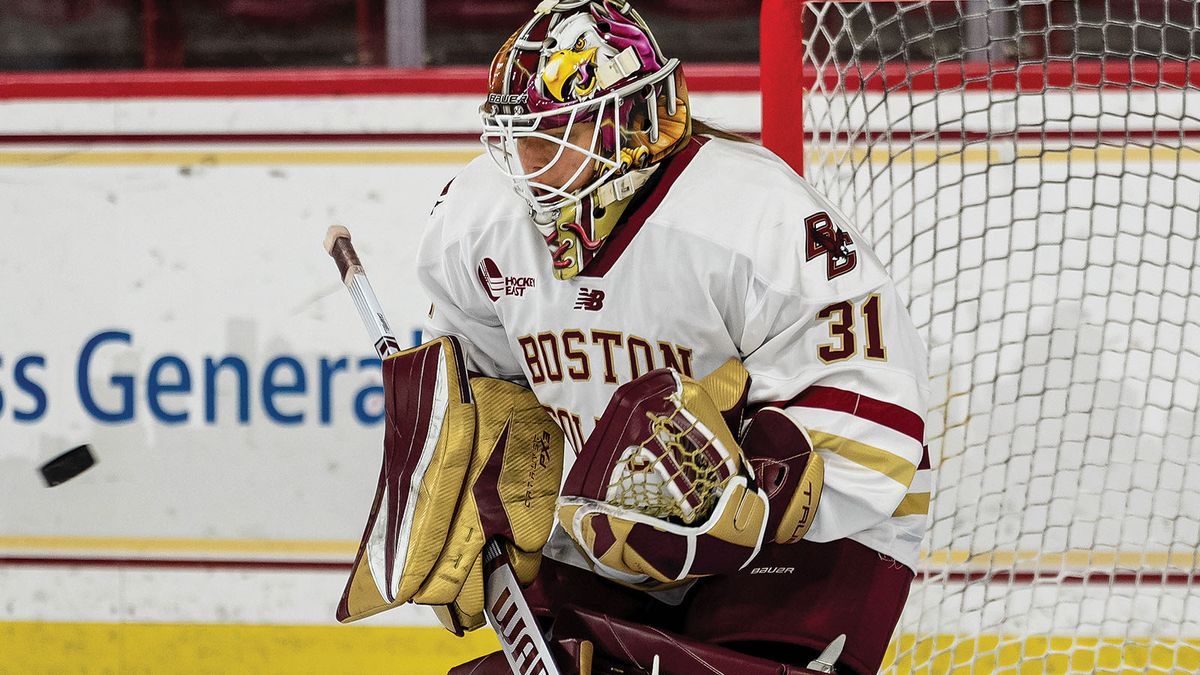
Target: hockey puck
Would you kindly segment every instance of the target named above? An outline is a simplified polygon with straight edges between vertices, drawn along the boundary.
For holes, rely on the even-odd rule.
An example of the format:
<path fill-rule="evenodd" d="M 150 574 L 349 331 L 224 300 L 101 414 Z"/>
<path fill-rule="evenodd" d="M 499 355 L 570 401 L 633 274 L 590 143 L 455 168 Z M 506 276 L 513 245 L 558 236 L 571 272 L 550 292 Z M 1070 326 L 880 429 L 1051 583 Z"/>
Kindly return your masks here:
<path fill-rule="evenodd" d="M 84 444 L 63 453 L 42 465 L 40 470 L 48 488 L 68 481 L 94 465 L 96 461 L 91 451 L 90 445 Z"/>

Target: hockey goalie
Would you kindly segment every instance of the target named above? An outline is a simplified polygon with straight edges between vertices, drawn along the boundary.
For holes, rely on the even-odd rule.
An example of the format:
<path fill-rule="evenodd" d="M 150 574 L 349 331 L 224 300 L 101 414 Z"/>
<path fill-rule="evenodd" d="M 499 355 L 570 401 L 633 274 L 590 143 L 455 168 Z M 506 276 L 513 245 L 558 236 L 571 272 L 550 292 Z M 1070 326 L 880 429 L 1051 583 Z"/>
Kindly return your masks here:
<path fill-rule="evenodd" d="M 400 545 L 381 546 L 369 528 L 339 616 L 349 620 L 408 600 L 433 605 L 445 625 L 458 634 L 485 625 L 483 538 L 502 539 L 550 659 L 561 673 L 877 673 L 913 578 L 930 498 L 929 462 L 923 444 L 928 390 L 925 350 L 891 281 L 863 238 L 834 206 L 769 151 L 693 119 L 682 66 L 661 51 L 643 20 L 625 1 L 545 0 L 500 49 L 492 63 L 482 117 L 487 154 L 464 168 L 435 205 L 418 254 L 418 275 L 433 304 L 426 331 L 435 340 L 385 368 L 390 438 L 427 449 L 409 454 L 376 510 L 408 513 Z M 496 652 L 451 672 L 510 673 L 514 655 Z"/>

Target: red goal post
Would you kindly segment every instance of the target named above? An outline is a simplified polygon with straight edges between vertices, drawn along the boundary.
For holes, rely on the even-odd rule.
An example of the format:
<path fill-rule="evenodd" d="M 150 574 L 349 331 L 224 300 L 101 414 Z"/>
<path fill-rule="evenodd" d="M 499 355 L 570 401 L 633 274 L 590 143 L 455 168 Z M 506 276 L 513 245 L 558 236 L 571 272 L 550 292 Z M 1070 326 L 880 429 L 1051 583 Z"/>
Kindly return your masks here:
<path fill-rule="evenodd" d="M 1050 3 L 989 0 L 763 0 L 761 28 L 762 139 L 848 214 L 889 269 L 930 352 L 931 397 L 926 435 L 934 468 L 926 550 L 895 640 L 888 672 L 1200 672 L 1200 492 L 1200 221 L 1200 14 L 1193 3 L 1176 0 L 1056 0 Z"/>

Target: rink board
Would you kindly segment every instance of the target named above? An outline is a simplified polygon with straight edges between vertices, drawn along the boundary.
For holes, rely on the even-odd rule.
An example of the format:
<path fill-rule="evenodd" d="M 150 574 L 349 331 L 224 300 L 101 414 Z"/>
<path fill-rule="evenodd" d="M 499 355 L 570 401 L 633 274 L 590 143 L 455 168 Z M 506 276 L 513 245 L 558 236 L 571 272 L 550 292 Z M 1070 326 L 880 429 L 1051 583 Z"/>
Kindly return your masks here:
<path fill-rule="evenodd" d="M 446 181 L 473 156 L 471 96 L 410 97 L 340 100 L 21 101 L 0 103 L 0 132 L 28 138 L 0 145 L 0 202 L 5 208 L 5 245 L 0 248 L 0 435 L 0 672 L 198 672 L 274 670 L 297 672 L 431 672 L 495 647 L 486 632 L 456 641 L 423 608 L 404 608 L 351 627 L 333 625 L 332 614 L 371 499 L 379 462 L 378 377 L 358 319 L 319 243 L 328 224 L 346 223 L 402 341 L 409 344 L 428 304 L 416 287 L 411 261 L 424 217 Z M 1093 216 L 1067 207 L 1054 223 L 1032 223 L 992 206 L 980 245 L 957 246 L 964 224 L 943 217 L 933 239 L 895 248 L 915 253 L 900 286 L 917 298 L 913 317 L 927 325 L 935 374 L 936 430 L 949 440 L 943 457 L 960 479 L 934 501 L 934 510 L 992 509 L 998 524 L 993 532 L 938 531 L 930 561 L 989 571 L 1003 566 L 978 560 L 984 541 L 1020 560 L 1023 550 L 1099 551 L 1085 560 L 1023 561 L 1040 569 L 1120 571 L 1127 563 L 1112 552 L 1140 552 L 1166 572 L 1192 573 L 1195 558 L 1172 541 L 1194 537 L 1195 496 L 1168 505 L 1188 516 L 1162 523 L 1150 488 L 1195 485 L 1196 415 L 1179 416 L 1169 404 L 1120 422 L 1122 434 L 1160 439 L 1156 446 L 1069 447 L 1128 463 L 1129 504 L 1088 503 L 1086 474 L 1049 480 L 1059 459 L 1047 453 L 1056 430 L 1032 429 L 1018 400 L 1028 379 L 1004 377 L 1023 357 L 999 355 L 1017 314 L 1048 332 L 1043 388 L 1070 413 L 1072 396 L 1093 396 L 1100 381 L 1055 380 L 1053 336 L 1072 347 L 1102 343 L 1108 323 L 1086 321 L 1105 285 L 1082 274 L 1075 304 L 1043 310 L 1051 264 L 1029 253 L 997 259 L 984 244 L 1061 231 L 1067 241 L 1097 239 Z M 1021 673 L 1158 668 L 1197 671 L 1200 608 L 1188 581 L 1151 585 L 1058 585 L 1051 579 L 960 584 L 913 600 L 942 607 L 937 626 L 905 626 L 932 638 L 917 650 L 933 673 L 974 661 L 977 673 L 1022 660 Z M 1164 363 L 1166 347 L 1194 339 L 1195 300 L 1183 294 L 1177 333 L 1145 332 L 1133 319 L 1150 311 L 1145 297 L 1104 305 L 1104 320 L 1128 317 L 1133 341 L 1151 340 L 1140 391 L 1103 391 L 1113 408 L 1196 394 L 1171 372 L 1200 372 L 1193 350 Z M 1142 224 L 1141 243 L 1159 237 L 1178 260 L 1164 286 L 1197 289 L 1194 249 L 1180 255 L 1171 237 L 1195 238 L 1194 223 L 1168 212 Z M 948 173 L 914 187 L 913 196 L 976 190 L 952 171 L 993 160 L 997 147 L 958 156 L 923 147 L 897 165 L 938 163 Z M 1200 175 L 1194 149 L 1101 147 L 1089 151 L 1095 166 L 1176 166 L 1182 175 Z M 100 461 L 89 473 L 53 490 L 40 485 L 36 465 L 83 441 L 93 444 Z M 756 94 L 709 94 L 718 122 L 754 132 Z M 1006 309 L 974 326 L 945 320 L 944 299 L 973 291 L 984 306 Z M 1116 228 L 1083 251 L 1121 261 L 1135 230 Z M 1013 438 L 1028 442 L 1000 476 L 961 466 L 1013 447 Z M 994 625 L 995 616 L 1009 617 L 1012 629 L 947 646 L 948 632 Z M 305 134 L 412 134 L 404 140 L 314 140 L 288 135 Z M 964 280 L 947 271 L 976 253 L 989 274 Z M 1101 173 L 1072 179 L 1073 190 L 1113 190 Z M 1055 526 L 1079 516 L 1108 526 L 1088 533 Z M 1047 541 L 1009 537 L 1013 527 L 1049 531 Z M 1025 158 L 1052 173 L 1068 155 Z M 1012 285 L 1027 289 L 1025 305 L 1012 307 Z M 993 361 L 977 357 L 991 338 L 998 347 Z M 965 409 L 964 393 L 988 389 Z M 1162 616 L 1158 622 L 1137 623 L 1142 611 Z M 1024 485 L 1019 503 L 1003 488 Z M 1058 199 L 1052 188 L 1037 187 L 1042 199 Z M 237 134 L 282 135 L 249 142 Z M 1064 243 L 1057 260 L 1079 253 Z M 967 375 L 949 365 L 971 361 Z M 226 362 L 211 379 L 205 369 Z"/>
<path fill-rule="evenodd" d="M 442 673 L 453 665 L 499 648 L 494 635 L 481 630 L 458 640 L 438 628 L 358 628 L 283 625 L 48 623 L 0 622 L 0 646 L 41 645 L 43 649 L 11 651 L 0 671 L 36 675 L 68 672 L 129 673 L 274 672 L 328 674 Z M 1152 667 L 1168 672 L 1195 672 L 1200 669 L 1200 641 L 1149 646 L 1126 640 L 1066 637 L 1018 639 L 988 636 L 950 646 L 957 636 L 929 637 L 917 651 L 929 657 L 929 663 L 911 672 L 962 675 L 1012 669 L 1019 663 L 1022 675 L 1045 675 L 1067 672 L 1141 673 Z M 900 644 L 907 649 L 912 641 L 903 636 Z M 61 651 L 46 650 L 46 646 L 63 645 Z M 899 665 L 903 672 L 910 672 L 904 663 Z"/>

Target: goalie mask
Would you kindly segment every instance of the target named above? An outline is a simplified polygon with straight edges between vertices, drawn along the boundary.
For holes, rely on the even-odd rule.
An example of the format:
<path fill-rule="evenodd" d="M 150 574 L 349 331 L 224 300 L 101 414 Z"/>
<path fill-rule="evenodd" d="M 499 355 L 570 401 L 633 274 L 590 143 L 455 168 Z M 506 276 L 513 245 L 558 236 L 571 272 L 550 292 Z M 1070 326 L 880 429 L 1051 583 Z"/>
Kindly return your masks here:
<path fill-rule="evenodd" d="M 686 87 L 678 60 L 664 58 L 645 23 L 627 2 L 575 0 L 544 0 L 528 22 L 512 35 L 497 53 L 489 72 L 489 94 L 481 109 L 484 131 L 482 140 L 493 158 L 527 204 L 551 251 L 556 276 L 562 280 L 575 276 L 599 249 L 638 189 L 648 180 L 658 162 L 682 148 L 692 134 Z"/>

